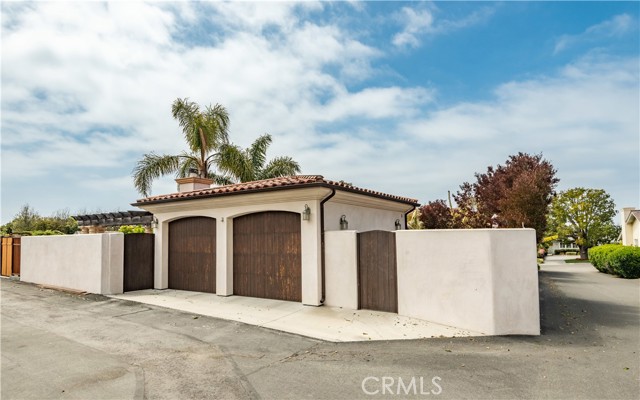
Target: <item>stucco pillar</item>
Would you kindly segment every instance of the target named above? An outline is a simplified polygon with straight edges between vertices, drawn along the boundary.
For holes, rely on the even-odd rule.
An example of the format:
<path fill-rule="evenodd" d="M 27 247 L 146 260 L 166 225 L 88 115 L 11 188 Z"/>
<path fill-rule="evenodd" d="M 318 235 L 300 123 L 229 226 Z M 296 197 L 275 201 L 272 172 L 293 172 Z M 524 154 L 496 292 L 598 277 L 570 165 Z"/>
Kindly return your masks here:
<path fill-rule="evenodd" d="M 311 210 L 311 215 L 310 220 L 306 221 L 301 218 L 301 227 L 302 277 L 302 304 L 307 305 L 317 306 L 321 305 L 322 291 L 321 260 L 321 225 L 319 220 L 320 210 L 319 200 L 308 203 Z"/>
<path fill-rule="evenodd" d="M 159 289 L 164 289 L 168 288 L 168 222 L 160 221 L 159 220 L 155 235 L 154 276 L 154 288 Z"/>
<path fill-rule="evenodd" d="M 233 249 L 232 244 L 233 236 L 232 234 L 233 220 L 225 217 L 221 217 L 217 220 L 216 227 L 216 294 L 222 296 L 228 296 L 233 294 Z"/>

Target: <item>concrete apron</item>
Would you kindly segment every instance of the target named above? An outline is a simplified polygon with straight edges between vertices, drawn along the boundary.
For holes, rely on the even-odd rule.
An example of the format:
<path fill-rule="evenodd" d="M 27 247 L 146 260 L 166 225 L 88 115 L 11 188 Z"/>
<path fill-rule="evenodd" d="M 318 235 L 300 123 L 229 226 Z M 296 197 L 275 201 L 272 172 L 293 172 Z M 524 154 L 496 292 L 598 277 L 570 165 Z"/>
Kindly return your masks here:
<path fill-rule="evenodd" d="M 213 294 L 168 289 L 162 290 L 150 289 L 109 296 L 114 298 L 159 306 L 207 316 L 230 320 L 333 342 L 342 342 L 382 340 L 416 339 L 436 337 L 484 336 L 480 333 L 428 322 L 423 320 L 401 316 L 391 313 L 366 310 L 353 310 L 324 306 L 319 307 L 305 306 L 300 303 L 267 299 L 234 296 L 224 297 Z"/>

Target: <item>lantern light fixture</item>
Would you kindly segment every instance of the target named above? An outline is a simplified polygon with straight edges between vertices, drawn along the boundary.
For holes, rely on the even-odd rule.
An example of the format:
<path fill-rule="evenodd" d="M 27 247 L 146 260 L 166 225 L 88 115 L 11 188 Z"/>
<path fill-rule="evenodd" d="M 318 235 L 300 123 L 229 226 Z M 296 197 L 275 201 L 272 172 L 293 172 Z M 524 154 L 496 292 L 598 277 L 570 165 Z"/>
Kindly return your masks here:
<path fill-rule="evenodd" d="M 310 220 L 311 211 L 308 205 L 306 204 L 305 203 L 304 209 L 302 214 L 303 220 L 308 221 Z"/>
<path fill-rule="evenodd" d="M 340 218 L 340 230 L 348 230 L 348 222 L 345 215 L 342 215 Z"/>

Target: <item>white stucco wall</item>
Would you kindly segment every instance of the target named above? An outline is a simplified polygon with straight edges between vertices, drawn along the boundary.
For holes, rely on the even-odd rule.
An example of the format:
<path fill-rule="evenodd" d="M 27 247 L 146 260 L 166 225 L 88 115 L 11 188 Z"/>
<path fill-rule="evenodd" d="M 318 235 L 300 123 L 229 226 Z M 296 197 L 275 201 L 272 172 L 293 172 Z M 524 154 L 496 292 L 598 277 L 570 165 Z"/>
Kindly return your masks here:
<path fill-rule="evenodd" d="M 536 264 L 536 251 L 535 231 L 531 229 L 477 229 L 473 230 L 420 230 L 400 231 L 396 233 L 398 272 L 398 314 L 494 335 L 507 334 L 539 335 L 540 331 L 539 314 L 538 279 Z"/>
<path fill-rule="evenodd" d="M 100 294 L 118 294 L 123 292 L 124 237 L 122 233 L 52 236 L 22 237 L 21 248 L 21 281 L 60 287 Z"/>
<path fill-rule="evenodd" d="M 329 251 L 325 251 L 325 304 L 329 306 L 341 307 L 351 309 L 358 309 L 357 244 L 357 231 L 331 231 L 325 233 L 325 248 Z"/>
<path fill-rule="evenodd" d="M 342 215 L 345 215 L 348 222 L 348 230 L 364 231 L 379 230 L 391 231 L 395 230 L 395 221 L 399 218 L 404 228 L 404 214 L 396 211 L 383 210 L 333 202 L 329 201 L 325 206 L 325 231 L 334 231 L 340 229 L 340 219 Z"/>
<path fill-rule="evenodd" d="M 324 204 L 325 222 L 325 231 L 335 231 L 340 230 L 340 219 L 342 215 L 345 215 L 348 222 L 348 230 L 367 231 L 376 230 L 395 231 L 395 221 L 399 219 L 404 230 L 405 222 L 405 213 L 413 207 L 397 203 L 389 209 L 384 209 L 371 205 L 357 205 L 350 202 L 344 202 L 340 197 L 331 199 Z"/>

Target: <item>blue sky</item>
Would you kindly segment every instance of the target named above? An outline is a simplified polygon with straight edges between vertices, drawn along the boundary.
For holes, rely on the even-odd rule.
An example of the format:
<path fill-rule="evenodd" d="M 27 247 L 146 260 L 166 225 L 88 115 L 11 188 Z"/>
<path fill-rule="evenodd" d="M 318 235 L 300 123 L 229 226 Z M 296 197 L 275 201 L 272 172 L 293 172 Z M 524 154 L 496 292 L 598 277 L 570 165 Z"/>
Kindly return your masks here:
<path fill-rule="evenodd" d="M 127 210 L 139 196 L 132 187 L 131 169 L 144 152 L 177 153 L 185 148 L 177 123 L 170 116 L 171 102 L 185 96 L 201 104 L 222 103 L 231 114 L 231 140 L 244 147 L 263 132 L 275 137 L 269 156 L 290 155 L 300 162 L 304 174 L 319 174 L 363 187 L 416 198 L 422 203 L 444 197 L 478 173 L 518 152 L 541 153 L 557 167 L 561 190 L 579 186 L 606 189 L 619 207 L 640 206 L 640 132 L 639 2 L 381 2 L 227 3 L 115 2 L 43 3 L 2 2 L 2 51 L 1 222 L 8 222 L 26 202 L 45 216 L 63 208 L 75 212 Z M 169 177 L 154 182 L 153 194 L 176 191 L 174 181 Z"/>

